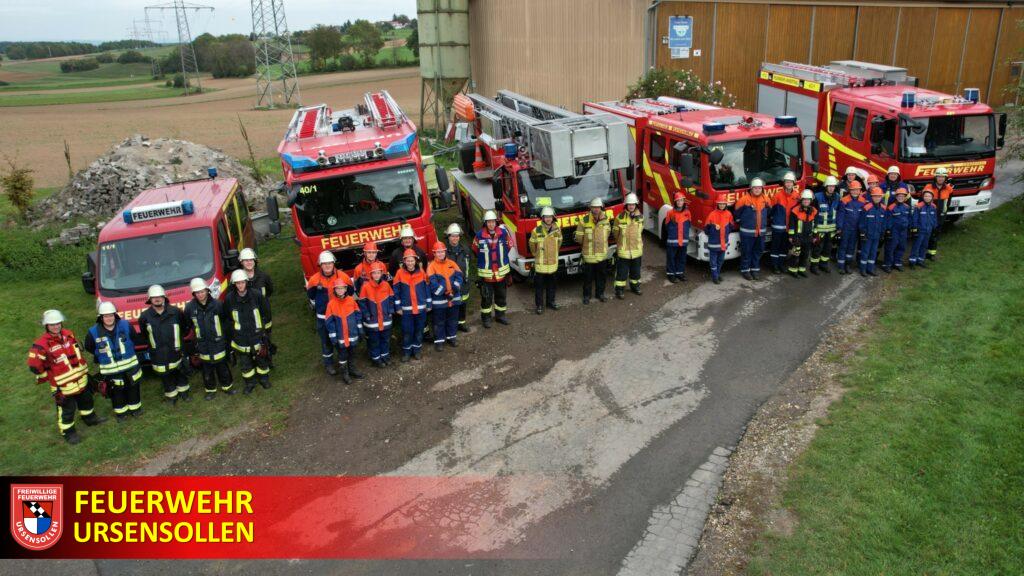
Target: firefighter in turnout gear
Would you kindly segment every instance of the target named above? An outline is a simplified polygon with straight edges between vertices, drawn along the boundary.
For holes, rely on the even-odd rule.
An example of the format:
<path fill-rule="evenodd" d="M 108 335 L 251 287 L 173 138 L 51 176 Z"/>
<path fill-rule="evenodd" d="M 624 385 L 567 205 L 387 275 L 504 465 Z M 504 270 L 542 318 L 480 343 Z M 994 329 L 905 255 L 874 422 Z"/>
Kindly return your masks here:
<path fill-rule="evenodd" d="M 814 228 L 815 237 L 810 256 L 810 272 L 817 275 L 819 271 L 826 273 L 830 272 L 829 268 L 836 228 L 837 217 L 840 206 L 840 195 L 836 192 L 838 181 L 834 176 L 828 176 L 821 189 L 815 195 L 815 201 L 817 212 Z"/>
<path fill-rule="evenodd" d="M 358 304 L 345 285 L 337 282 L 332 288 L 331 299 L 326 310 L 326 325 L 330 339 L 335 347 L 340 377 L 346 385 L 351 384 L 352 379 L 361 379 L 365 376 L 356 367 L 355 347 L 362 332 L 362 317 Z"/>
<path fill-rule="evenodd" d="M 388 274 L 383 281 L 389 281 L 397 273 L 403 262 L 405 252 L 410 249 L 415 252 L 417 259 L 417 266 L 421 269 L 425 269 L 427 261 L 427 256 L 419 246 L 415 244 L 416 237 L 413 229 L 410 225 L 406 224 L 401 227 L 400 236 L 400 244 L 394 248 L 389 256 L 387 264 L 387 270 Z"/>
<path fill-rule="evenodd" d="M 271 309 L 268 301 L 261 293 L 248 287 L 248 279 L 243 270 L 235 270 L 230 277 L 234 290 L 228 292 L 224 304 L 224 312 L 231 326 L 231 346 L 237 359 L 239 369 L 244 383 L 243 394 L 248 395 L 254 390 L 257 380 L 264 390 L 271 388 L 267 330 L 272 327 Z"/>
<path fill-rule="evenodd" d="M 123 422 L 129 415 L 134 416 L 141 415 L 142 409 L 140 390 L 142 371 L 135 349 L 136 343 L 140 342 L 139 335 L 129 322 L 118 315 L 115 305 L 110 302 L 101 302 L 98 307 L 98 314 L 96 322 L 88 331 L 84 344 L 85 350 L 92 354 L 102 379 L 107 382 L 107 390 L 117 422 Z"/>
<path fill-rule="evenodd" d="M 201 278 L 193 278 L 190 283 L 190 288 L 193 298 L 185 305 L 185 316 L 189 321 L 202 372 L 206 400 L 214 399 L 219 386 L 221 391 L 228 395 L 236 394 L 233 388 L 233 379 L 228 361 L 229 347 L 228 321 L 224 315 L 222 303 L 211 295 L 209 288 Z"/>
<path fill-rule="evenodd" d="M 434 258 L 428 265 L 427 271 L 432 310 L 434 342 L 436 348 L 440 349 L 441 345 L 446 343 L 452 347 L 457 347 L 456 335 L 460 316 L 458 309 L 465 305 L 461 295 L 465 281 L 461 268 L 452 259 L 448 258 L 445 245 L 441 242 L 436 242 L 433 248 Z"/>
<path fill-rule="evenodd" d="M 383 280 L 387 268 L 381 261 L 372 265 L 370 281 L 363 284 L 359 294 L 358 299 L 363 325 L 363 332 L 366 336 L 368 343 L 368 350 L 371 361 L 375 367 L 381 368 L 389 364 L 390 352 L 390 337 L 395 304 L 394 294 L 391 285 Z"/>
<path fill-rule="evenodd" d="M 945 221 L 954 188 L 948 181 L 948 169 L 944 167 L 940 167 L 935 170 L 934 174 L 933 181 L 925 186 L 922 191 L 928 191 L 932 192 L 934 201 L 938 208 L 938 225 L 934 227 L 928 240 L 927 259 L 934 259 L 937 255 L 937 251 L 941 228 Z"/>
<path fill-rule="evenodd" d="M 545 305 L 548 309 L 557 310 L 558 306 L 556 302 L 556 279 L 559 259 L 559 252 L 562 241 L 562 231 L 555 218 L 554 209 L 550 206 L 545 206 L 541 211 L 541 218 L 532 232 L 529 239 L 530 250 L 534 257 L 534 279 L 536 315 L 543 314 Z"/>
<path fill-rule="evenodd" d="M 850 182 L 849 194 L 841 199 L 837 214 L 836 224 L 837 228 L 836 234 L 839 239 L 839 245 L 837 251 L 837 266 L 840 274 L 849 274 L 849 266 L 855 261 L 859 234 L 859 219 L 865 205 L 861 187 L 859 181 Z"/>
<path fill-rule="evenodd" d="M 794 278 L 807 277 L 807 268 L 812 246 L 817 239 L 814 232 L 818 211 L 813 205 L 814 193 L 806 188 L 801 194 L 799 204 L 792 209 L 788 226 L 788 234 L 791 247 L 789 254 L 788 271 Z"/>
<path fill-rule="evenodd" d="M 240 251 L 239 261 L 249 280 L 249 288 L 260 291 L 266 299 L 270 299 L 274 291 L 274 286 L 271 277 L 264 271 L 257 267 L 258 259 L 254 250 L 250 248 L 245 248 Z"/>
<path fill-rule="evenodd" d="M 858 227 L 861 241 L 859 264 L 861 276 L 876 276 L 875 266 L 880 244 L 886 230 L 888 213 L 886 208 L 882 203 L 883 193 L 882 189 L 876 186 L 870 190 L 871 202 L 865 205 L 861 214 Z"/>
<path fill-rule="evenodd" d="M 612 231 L 617 243 L 615 282 L 615 297 L 622 300 L 628 281 L 630 291 L 637 295 L 641 295 L 640 285 L 643 243 L 642 233 L 643 229 L 643 215 L 636 195 L 630 192 L 625 199 L 625 208 L 615 219 L 612 226 Z"/>
<path fill-rule="evenodd" d="M 185 317 L 181 310 L 174 306 L 168 306 L 165 291 L 161 285 L 152 285 L 147 292 L 149 308 L 142 312 L 139 321 L 140 332 L 149 344 L 150 359 L 152 368 L 161 377 L 165 401 L 175 404 L 178 399 L 189 401 L 189 381 L 183 370 L 183 339 L 187 329 Z"/>
<path fill-rule="evenodd" d="M 470 292 L 469 280 L 470 264 L 470 251 L 461 244 L 462 231 L 458 223 L 451 223 L 446 230 L 447 243 L 446 248 L 446 257 L 458 266 L 463 280 L 460 285 L 460 298 L 461 302 L 458 307 L 458 331 L 469 332 L 466 322 L 466 314 Z M 435 249 L 435 261 L 438 254 Z"/>
<path fill-rule="evenodd" d="M 492 311 L 496 322 L 505 325 L 509 324 L 506 314 L 507 308 L 507 285 L 510 269 L 509 253 L 515 246 L 513 237 L 505 227 L 497 223 L 497 214 L 492 210 L 487 210 L 483 217 L 484 225 L 475 237 L 473 249 L 477 256 L 477 272 L 481 295 L 481 317 L 484 328 L 490 328 Z"/>
<path fill-rule="evenodd" d="M 713 284 L 720 284 L 721 269 L 728 246 L 728 238 L 735 228 L 735 222 L 731 213 L 728 209 L 728 204 L 722 194 L 716 203 L 716 209 L 710 213 L 705 223 L 704 231 L 708 238 L 709 262 Z"/>
<path fill-rule="evenodd" d="M 370 269 L 374 262 L 378 261 L 379 250 L 375 241 L 367 241 L 363 247 L 363 259 L 356 266 L 353 272 L 352 279 L 354 287 L 354 294 L 358 294 L 362 284 L 370 279 Z M 385 281 L 391 282 L 392 278 L 390 274 L 385 274 Z"/>
<path fill-rule="evenodd" d="M 906 251 L 913 209 L 907 200 L 909 195 L 906 188 L 896 188 L 895 193 L 895 202 L 888 207 L 886 235 L 885 258 L 882 268 L 887 273 L 894 269 L 898 271 L 902 271 L 903 256 Z"/>
<path fill-rule="evenodd" d="M 798 202 L 800 193 L 794 188 L 796 179 L 794 173 L 788 171 L 783 177 L 783 188 L 776 193 L 772 199 L 772 206 L 770 212 L 770 220 L 772 231 L 772 237 L 770 251 L 770 256 L 773 272 L 781 274 L 789 251 L 789 241 L 787 237 L 787 233 L 789 218 L 793 208 Z"/>
<path fill-rule="evenodd" d="M 88 366 L 76 339 L 72 332 L 63 328 L 64 317 L 58 310 L 46 310 L 41 321 L 45 331 L 30 347 L 27 361 L 29 369 L 36 377 L 37 383 L 47 383 L 56 405 L 58 430 L 69 444 L 77 444 L 81 440 L 75 429 L 75 416 L 78 412 L 87 426 L 93 426 L 106 421 L 94 412 L 93 396 L 89 384 Z"/>
<path fill-rule="evenodd" d="M 681 192 L 676 192 L 673 198 L 673 207 L 666 215 L 665 219 L 666 263 L 666 275 L 671 284 L 686 280 L 685 267 L 687 255 L 687 248 L 691 227 L 691 214 L 686 205 L 685 195 Z"/>
<path fill-rule="evenodd" d="M 933 192 L 925 189 L 920 200 L 912 211 L 910 232 L 912 245 L 909 263 L 911 270 L 917 266 L 926 267 L 927 248 L 932 232 L 939 224 L 939 207 L 935 204 Z"/>
<path fill-rule="evenodd" d="M 845 172 L 843 179 L 839 184 L 839 193 L 841 198 L 844 198 L 851 194 L 854 187 L 854 182 L 857 182 L 857 187 L 863 190 L 866 184 L 859 174 L 858 170 L 852 166 L 848 166 Z"/>
<path fill-rule="evenodd" d="M 611 223 L 604 210 L 604 205 L 601 198 L 594 198 L 590 204 L 590 212 L 582 216 L 576 228 L 574 238 L 581 247 L 584 277 L 583 282 L 583 304 L 589 304 L 593 288 L 596 297 L 602 302 L 606 301 L 604 294 L 606 283 L 606 274 L 608 266 L 609 239 L 611 235 Z"/>
<path fill-rule="evenodd" d="M 342 283 L 354 292 L 352 280 L 343 272 L 336 269 L 336 260 L 334 254 L 324 249 L 320 254 L 318 258 L 319 271 L 309 278 L 306 285 L 308 300 L 316 315 L 316 328 L 320 339 L 322 362 L 328 374 L 334 377 L 337 373 L 334 358 L 334 346 L 327 334 L 325 323 L 325 312 L 335 283 Z"/>
<path fill-rule="evenodd" d="M 424 333 L 428 313 L 431 309 L 427 275 L 418 265 L 416 253 L 410 249 L 406 251 L 402 266 L 396 274 L 393 283 L 395 313 L 399 315 L 402 329 L 402 362 L 406 362 L 411 358 L 420 359 Z"/>
<path fill-rule="evenodd" d="M 764 181 L 760 178 L 753 178 L 750 183 L 750 191 L 736 202 L 734 206 L 734 215 L 739 228 L 740 236 L 741 261 L 740 270 L 743 277 L 748 280 L 759 280 L 760 263 L 765 247 L 765 237 L 769 220 L 769 214 L 772 202 L 763 193 Z"/>
<path fill-rule="evenodd" d="M 888 168 L 885 178 L 880 185 L 883 190 L 883 204 L 889 206 L 896 202 L 899 190 L 903 190 L 909 199 L 909 191 L 906 183 L 901 178 L 900 170 L 898 166 L 894 165 Z"/>

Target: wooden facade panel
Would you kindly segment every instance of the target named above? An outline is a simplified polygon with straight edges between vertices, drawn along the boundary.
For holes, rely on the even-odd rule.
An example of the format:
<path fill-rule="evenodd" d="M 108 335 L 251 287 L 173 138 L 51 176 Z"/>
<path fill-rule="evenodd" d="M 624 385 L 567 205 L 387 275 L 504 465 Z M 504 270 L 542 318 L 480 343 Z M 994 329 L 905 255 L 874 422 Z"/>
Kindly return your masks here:
<path fill-rule="evenodd" d="M 809 63 L 811 37 L 810 33 L 813 10 L 813 6 L 784 5 L 776 4 L 769 6 L 767 40 L 764 61 L 779 62 L 785 60 L 804 63 Z"/>
<path fill-rule="evenodd" d="M 713 73 L 715 81 L 721 81 L 737 98 L 738 106 L 750 108 L 756 104 L 756 75 L 763 60 L 766 36 L 765 25 L 769 8 L 766 4 L 723 3 L 718 5 L 716 35 L 718 40 Z"/>
<path fill-rule="evenodd" d="M 964 42 L 970 9 L 954 9 L 940 8 L 938 11 L 931 51 L 930 69 L 927 77 L 922 84 L 928 88 L 949 93 L 955 93 L 957 89 L 957 76 L 960 68 L 961 56 L 964 49 Z"/>
<path fill-rule="evenodd" d="M 909 74 L 918 78 L 923 83 L 927 80 L 932 42 L 932 34 L 934 29 L 937 10 L 933 8 L 910 8 L 904 7 L 901 12 L 899 30 L 896 46 L 896 56 L 893 65 L 906 68 Z"/>
<path fill-rule="evenodd" d="M 887 64 L 891 63 L 897 36 L 897 25 L 900 18 L 900 11 L 899 7 L 874 6 L 861 6 L 858 11 L 857 22 L 857 35 L 855 53 L 855 59 L 863 61 Z"/>
<path fill-rule="evenodd" d="M 662 3 L 658 9 L 656 42 L 658 47 L 656 61 L 658 67 L 670 69 L 687 69 L 692 70 L 705 80 L 711 77 L 711 59 L 713 44 L 713 27 L 715 7 L 713 3 L 705 2 L 672 2 Z M 672 59 L 668 46 L 661 44 L 661 38 L 668 35 L 669 19 L 673 16 L 693 16 L 693 47 L 689 58 Z M 701 56 L 694 56 L 695 50 L 701 50 Z"/>
<path fill-rule="evenodd" d="M 968 47 L 963 62 L 959 84 L 957 89 L 959 94 L 964 88 L 971 87 L 980 88 L 986 99 L 991 70 L 992 60 L 995 54 L 1001 9 L 972 9 L 967 35 L 968 39 Z"/>
<path fill-rule="evenodd" d="M 999 43 L 995 56 L 995 67 L 991 82 L 990 94 L 986 94 L 983 88 L 982 98 L 1000 104 L 1014 101 L 1013 94 L 1009 92 L 1010 87 L 1020 81 L 1020 77 L 1011 77 L 1011 67 L 1010 62 L 1024 60 L 1021 52 L 1024 48 L 1024 31 L 1018 21 L 1024 18 L 1024 10 L 1018 9 L 1003 9 L 1003 15 Z"/>
<path fill-rule="evenodd" d="M 812 64 L 821 65 L 826 64 L 833 60 L 851 59 L 853 57 L 855 20 L 857 8 L 848 6 L 817 6 L 815 10 L 814 35 L 814 44 L 812 48 Z"/>

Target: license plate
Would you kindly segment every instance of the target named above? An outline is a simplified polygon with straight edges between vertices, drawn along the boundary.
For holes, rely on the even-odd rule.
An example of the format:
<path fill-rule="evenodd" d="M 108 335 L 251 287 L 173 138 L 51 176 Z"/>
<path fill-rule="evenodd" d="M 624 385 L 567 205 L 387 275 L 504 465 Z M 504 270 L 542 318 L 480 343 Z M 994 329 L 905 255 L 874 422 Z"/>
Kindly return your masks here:
<path fill-rule="evenodd" d="M 571 275 L 579 273 L 580 267 L 580 258 L 571 258 L 566 261 L 566 273 Z"/>
<path fill-rule="evenodd" d="M 950 203 L 950 207 L 957 207 L 960 205 L 960 201 L 957 199 L 951 199 Z"/>

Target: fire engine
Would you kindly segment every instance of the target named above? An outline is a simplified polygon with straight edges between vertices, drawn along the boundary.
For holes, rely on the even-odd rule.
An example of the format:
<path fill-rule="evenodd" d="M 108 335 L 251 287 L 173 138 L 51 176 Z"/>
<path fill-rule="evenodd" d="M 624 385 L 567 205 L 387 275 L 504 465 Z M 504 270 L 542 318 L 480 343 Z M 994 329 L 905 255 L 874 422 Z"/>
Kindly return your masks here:
<path fill-rule="evenodd" d="M 772 117 L 743 110 L 726 108 L 675 98 L 663 96 L 625 101 L 584 103 L 585 113 L 610 113 L 625 119 L 628 125 L 629 158 L 636 177 L 630 181 L 632 189 L 641 199 L 645 229 L 663 240 L 665 236 L 665 216 L 671 209 L 671 199 L 678 190 L 686 195 L 693 222 L 691 241 L 688 245 L 688 256 L 708 261 L 707 237 L 702 231 L 706 218 L 721 200 L 731 205 L 748 191 L 751 179 L 758 177 L 765 181 L 765 194 L 770 196 L 780 189 L 785 172 L 794 172 L 798 189 L 805 179 L 800 130 L 796 118 L 789 116 Z M 724 258 L 730 259 L 739 256 L 739 234 L 733 232 Z"/>
<path fill-rule="evenodd" d="M 1002 147 L 1006 128 L 1006 114 L 995 115 L 990 107 L 980 102 L 980 90 L 967 88 L 961 97 L 915 87 L 918 81 L 903 68 L 855 61 L 834 61 L 824 67 L 783 61 L 777 64 L 762 64 L 758 80 L 758 111 L 769 114 L 787 114 L 796 116 L 804 132 L 807 150 L 816 163 L 815 176 L 822 181 L 829 175 L 840 177 L 848 167 L 854 167 L 863 178 L 872 172 L 882 180 L 889 166 L 899 166 L 902 179 L 918 190 L 930 182 L 937 167 L 947 167 L 954 190 L 948 214 L 955 217 L 989 208 L 994 184 L 995 151 Z"/>
<path fill-rule="evenodd" d="M 98 249 L 87 256 L 88 271 L 82 275 L 83 287 L 87 293 L 96 295 L 98 301 L 114 302 L 121 316 L 135 325 L 146 304 L 148 286 L 159 284 L 165 288 L 169 303 L 182 308 L 192 296 L 188 286 L 191 279 L 198 277 L 206 281 L 214 297 L 223 298 L 230 272 L 238 266 L 239 251 L 246 247 L 255 248 L 255 237 L 249 211 L 238 181 L 233 178 L 216 178 L 216 169 L 210 168 L 210 178 L 178 183 L 142 192 L 104 226 L 98 237 Z"/>
<path fill-rule="evenodd" d="M 529 250 L 529 239 L 545 206 L 553 208 L 560 227 L 566 229 L 559 255 L 559 272 L 573 274 L 580 272 L 581 249 L 572 232 L 595 198 L 603 199 L 609 218 L 622 211 L 628 159 L 625 123 L 613 115 L 584 116 L 502 89 L 494 99 L 477 94 L 457 95 L 453 106 L 457 116 L 468 128 L 459 149 L 459 168 L 452 172 L 463 216 L 470 231 L 479 230 L 484 210 L 496 210 L 503 223 L 514 236 L 516 245 L 510 256 L 511 267 L 518 276 L 529 275 L 534 260 Z"/>
<path fill-rule="evenodd" d="M 284 190 L 287 195 L 304 275 L 307 279 L 317 271 L 317 257 L 324 249 L 333 252 L 340 270 L 351 271 L 361 259 L 361 246 L 368 241 L 375 241 L 384 253 L 398 243 L 402 225 L 412 226 L 418 245 L 428 254 L 437 237 L 432 222 L 431 199 L 425 179 L 416 128 L 387 91 L 365 93 L 364 101 L 353 108 L 334 112 L 325 104 L 301 108 L 296 111 L 278 148 L 284 174 Z M 448 189 L 447 173 L 435 166 L 438 185 L 443 195 Z"/>

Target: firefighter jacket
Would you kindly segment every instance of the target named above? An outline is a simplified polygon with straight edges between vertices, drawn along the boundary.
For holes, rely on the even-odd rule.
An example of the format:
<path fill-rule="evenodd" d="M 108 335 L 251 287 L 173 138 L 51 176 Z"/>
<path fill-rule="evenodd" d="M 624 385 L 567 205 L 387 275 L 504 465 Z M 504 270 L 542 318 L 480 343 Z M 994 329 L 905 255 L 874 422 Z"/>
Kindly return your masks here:
<path fill-rule="evenodd" d="M 465 279 L 458 265 L 448 257 L 440 261 L 436 259 L 428 264 L 427 272 L 429 279 L 429 289 L 433 308 L 440 308 L 458 306 L 462 304 L 461 292 L 465 283 Z"/>
<path fill-rule="evenodd" d="M 402 266 L 405 250 L 412 249 L 416 253 L 417 261 L 417 267 L 422 270 L 428 261 L 427 256 L 421 248 L 414 242 L 410 248 L 406 248 L 400 244 L 391 251 L 387 264 L 390 277 L 394 277 Z"/>
<path fill-rule="evenodd" d="M 639 208 L 634 215 L 624 210 L 615 218 L 612 229 L 616 240 L 617 248 L 617 258 L 633 259 L 642 257 L 643 243 L 642 239 L 643 223 L 643 216 Z"/>
<path fill-rule="evenodd" d="M 902 188 L 907 194 L 908 199 L 909 195 L 907 184 L 903 180 L 892 181 L 886 178 L 879 185 L 883 192 L 882 204 L 888 206 L 896 202 L 896 194 L 898 190 Z"/>
<path fill-rule="evenodd" d="M 887 227 L 887 231 L 891 231 L 895 235 L 905 237 L 911 225 L 912 208 L 910 204 L 905 202 L 901 203 L 897 202 L 888 206 Z"/>
<path fill-rule="evenodd" d="M 331 300 L 326 311 L 326 327 L 330 340 L 338 346 L 347 347 L 355 346 L 362 331 L 362 316 L 359 306 L 354 298 L 348 295 L 341 297 L 332 293 Z"/>
<path fill-rule="evenodd" d="M 352 293 L 353 295 L 357 294 L 361 288 L 362 284 L 370 280 L 370 272 L 372 264 L 378 260 L 369 261 L 364 258 L 355 268 L 351 277 L 354 289 Z M 391 282 L 392 278 L 391 274 L 386 269 L 382 276 L 382 281 Z"/>
<path fill-rule="evenodd" d="M 476 233 L 473 248 L 477 255 L 477 264 L 478 278 L 486 282 L 498 282 L 503 281 L 510 271 L 509 253 L 514 244 L 510 232 L 502 225 L 498 225 L 493 234 L 485 227 Z"/>
<path fill-rule="evenodd" d="M 310 277 L 306 285 L 307 297 L 316 314 L 318 319 L 323 320 L 327 305 L 333 292 L 333 287 L 335 283 L 342 282 L 351 287 L 353 286 L 352 280 L 343 272 L 336 269 L 332 275 L 326 276 L 319 272 Z"/>
<path fill-rule="evenodd" d="M 940 219 L 946 215 L 949 207 L 949 202 L 952 196 L 953 190 L 953 186 L 947 181 L 940 189 L 934 182 L 927 184 L 921 191 L 921 193 L 928 191 L 932 192 L 935 204 L 939 210 L 939 215 Z"/>
<path fill-rule="evenodd" d="M 888 212 L 886 207 L 880 203 L 876 204 L 872 202 L 865 205 L 862 211 L 858 227 L 861 234 L 868 238 L 873 240 L 881 238 L 887 227 L 887 218 Z"/>
<path fill-rule="evenodd" d="M 686 208 L 679 210 L 673 207 L 666 215 L 665 221 L 666 239 L 667 246 L 684 247 L 687 245 L 690 233 L 692 221 L 690 209 Z"/>
<path fill-rule="evenodd" d="M 211 362 L 217 362 L 226 358 L 229 340 L 228 338 L 227 321 L 223 318 L 224 314 L 223 304 L 217 299 L 210 297 L 205 304 L 201 304 L 194 296 L 185 306 L 185 315 L 188 319 L 194 336 L 196 352 L 202 361 Z M 255 290 L 250 282 L 249 290 Z"/>
<path fill-rule="evenodd" d="M 460 243 L 454 246 L 447 244 L 447 252 L 446 259 L 455 263 L 458 267 L 461 273 L 461 279 L 460 283 L 461 297 L 463 301 L 468 300 L 470 293 L 469 279 L 470 267 L 470 257 L 469 250 Z M 428 276 L 433 276 L 430 271 L 428 266 Z"/>
<path fill-rule="evenodd" d="M 764 236 L 768 225 L 772 201 L 763 194 L 756 196 L 747 193 L 734 204 L 734 215 L 741 235 L 758 237 Z"/>
<path fill-rule="evenodd" d="M 552 224 L 550 229 L 540 220 L 530 235 L 529 244 L 530 250 L 535 259 L 534 265 L 536 273 L 545 274 L 555 273 L 558 269 L 559 251 L 562 241 L 562 232 L 556 219 Z"/>
<path fill-rule="evenodd" d="M 389 328 L 392 323 L 392 316 L 395 310 L 395 299 L 391 285 L 385 282 L 376 282 L 371 280 L 363 284 L 360 291 L 358 303 L 362 317 L 363 327 L 374 330 L 381 330 Z"/>
<path fill-rule="evenodd" d="M 912 212 L 911 219 L 911 228 L 924 235 L 929 235 L 938 225 L 938 208 L 934 201 L 926 204 L 924 201 L 919 201 Z"/>
<path fill-rule="evenodd" d="M 816 220 L 818 215 L 818 210 L 812 206 L 805 207 L 799 204 L 791 210 L 791 215 L 788 226 L 788 234 L 790 239 L 801 242 L 810 241 L 814 233 Z"/>
<path fill-rule="evenodd" d="M 714 209 L 709 215 L 706 220 L 704 230 L 708 237 L 708 246 L 709 250 L 726 250 L 728 246 L 728 242 L 729 234 L 735 230 L 735 223 L 732 213 L 727 210 Z"/>
<path fill-rule="evenodd" d="M 815 193 L 815 200 L 817 211 L 814 227 L 814 233 L 819 234 L 830 234 L 836 231 L 838 214 L 841 205 L 840 194 L 834 193 L 830 196 L 823 190 Z"/>
<path fill-rule="evenodd" d="M 97 317 L 97 322 L 88 330 L 84 345 L 85 350 L 91 353 L 102 375 L 114 375 L 129 371 L 135 370 L 139 365 L 135 347 L 138 335 L 129 322 L 115 315 L 115 322 L 112 330 L 108 330 L 103 324 L 101 317 Z"/>
<path fill-rule="evenodd" d="M 394 304 L 396 311 L 400 310 L 403 313 L 420 314 L 430 310 L 430 296 L 428 292 L 428 276 L 422 269 L 417 268 L 415 272 L 410 272 L 403 266 L 397 273 L 393 282 Z"/>
<path fill-rule="evenodd" d="M 152 306 L 143 311 L 139 319 L 139 327 L 143 337 L 145 337 L 150 347 L 149 354 L 154 371 L 160 373 L 179 368 L 182 357 L 183 337 L 187 331 L 187 326 L 183 312 L 175 306 L 166 304 L 162 313 L 158 313 Z"/>
<path fill-rule="evenodd" d="M 799 193 L 795 190 L 791 193 L 787 193 L 785 189 L 781 189 L 773 197 L 769 216 L 771 228 L 776 231 L 783 233 L 787 230 L 789 216 L 794 206 L 798 204 Z"/>
<path fill-rule="evenodd" d="M 229 292 L 223 304 L 224 314 L 230 321 L 231 329 L 231 345 L 236 351 L 247 354 L 258 351 L 264 339 L 265 331 L 272 327 L 271 309 L 268 300 L 259 292 L 249 288 L 244 295 L 234 291 Z"/>
<path fill-rule="evenodd" d="M 27 363 L 31 372 L 36 375 L 37 383 L 48 383 L 52 391 L 60 390 L 64 395 L 75 395 L 84 390 L 88 383 L 88 367 L 80 346 L 71 331 L 63 329 L 56 336 L 48 331 L 38 338 L 30 347 Z"/>
<path fill-rule="evenodd" d="M 837 188 L 837 192 L 841 198 L 848 196 L 850 194 L 849 187 L 850 181 L 844 176 L 839 183 Z M 866 184 L 860 176 L 856 176 L 854 181 L 858 181 L 861 185 L 861 190 L 866 190 L 867 188 Z"/>
<path fill-rule="evenodd" d="M 586 214 L 581 217 L 574 236 L 575 240 L 580 244 L 583 261 L 590 264 L 598 263 L 607 259 L 611 232 L 611 222 L 603 211 L 596 221 L 591 213 Z"/>
<path fill-rule="evenodd" d="M 258 268 L 256 268 L 253 274 L 249 279 L 249 288 L 260 291 L 268 300 L 272 295 L 274 291 L 274 286 L 269 274 Z"/>
<path fill-rule="evenodd" d="M 837 229 L 845 234 L 850 233 L 854 234 L 858 231 L 860 216 L 866 203 L 861 199 L 853 197 L 849 195 L 841 199 L 837 214 Z"/>

